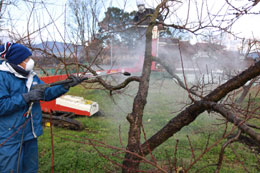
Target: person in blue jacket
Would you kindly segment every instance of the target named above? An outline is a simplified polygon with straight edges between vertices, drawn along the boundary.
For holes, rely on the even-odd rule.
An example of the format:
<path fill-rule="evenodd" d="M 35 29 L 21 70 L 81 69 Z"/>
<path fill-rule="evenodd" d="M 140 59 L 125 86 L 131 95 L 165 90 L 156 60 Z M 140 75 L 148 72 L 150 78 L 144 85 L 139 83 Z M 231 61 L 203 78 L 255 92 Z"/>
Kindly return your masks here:
<path fill-rule="evenodd" d="M 73 81 L 72 83 L 64 85 L 59 85 L 44 89 L 32 89 L 32 86 L 43 83 L 33 70 L 34 62 L 31 58 L 32 53 L 28 48 L 23 45 L 16 43 L 11 43 L 7 42 L 6 44 L 0 46 L 0 126 L 0 172 L 3 173 L 17 172 L 24 173 L 33 173 L 38 171 L 38 161 L 37 138 L 44 132 L 41 125 L 42 117 L 40 103 L 41 100 L 48 101 L 52 100 L 66 93 L 70 87 L 77 85 L 81 81 L 76 77 L 72 77 Z M 31 112 L 27 109 L 32 105 Z"/>

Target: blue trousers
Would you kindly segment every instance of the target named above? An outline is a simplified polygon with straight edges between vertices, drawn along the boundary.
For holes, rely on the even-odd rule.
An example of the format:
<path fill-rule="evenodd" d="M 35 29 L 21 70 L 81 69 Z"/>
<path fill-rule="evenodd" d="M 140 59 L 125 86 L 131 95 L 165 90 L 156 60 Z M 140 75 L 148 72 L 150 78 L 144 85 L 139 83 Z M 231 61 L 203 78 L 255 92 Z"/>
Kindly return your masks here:
<path fill-rule="evenodd" d="M 37 173 L 38 167 L 38 154 L 37 139 L 31 139 L 33 140 L 24 141 L 22 145 L 22 151 L 20 155 L 19 169 L 19 173 Z M 17 143 L 15 144 L 7 145 L 3 145 L 0 149 L 0 172 L 3 173 L 16 173 L 17 171 L 17 166 L 19 154 L 20 147 L 21 143 Z"/>

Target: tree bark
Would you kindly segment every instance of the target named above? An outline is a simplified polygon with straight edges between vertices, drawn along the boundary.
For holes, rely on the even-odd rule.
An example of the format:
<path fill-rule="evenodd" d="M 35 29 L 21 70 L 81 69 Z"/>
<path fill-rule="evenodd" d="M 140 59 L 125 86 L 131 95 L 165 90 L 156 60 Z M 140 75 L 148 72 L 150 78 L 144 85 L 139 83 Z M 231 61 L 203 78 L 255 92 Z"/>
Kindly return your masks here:
<path fill-rule="evenodd" d="M 260 144 L 260 134 L 258 133 L 247 125 L 245 121 L 246 120 L 242 120 L 236 117 L 233 112 L 232 112 L 226 108 L 224 107 L 226 106 L 219 104 L 214 103 L 216 102 L 202 102 L 203 106 L 207 107 L 207 109 L 212 109 L 214 111 L 219 113 L 223 116 L 230 122 L 234 124 L 236 126 L 243 132 L 250 136 L 253 139 Z"/>
<path fill-rule="evenodd" d="M 152 32 L 154 25 L 155 27 L 157 17 L 159 16 L 159 11 L 163 4 L 164 6 L 167 1 L 168 0 L 164 0 L 155 10 L 154 14 L 152 14 L 151 20 L 146 32 L 145 51 L 145 56 L 144 60 L 143 69 L 140 82 L 139 83 L 139 87 L 138 92 L 134 100 L 132 113 L 128 114 L 127 119 L 128 120 L 130 124 L 130 128 L 128 134 L 128 144 L 126 149 L 129 151 L 136 153 L 140 153 L 142 155 L 140 138 L 142 122 L 144 108 L 146 104 L 147 100 L 151 70 L 152 60 Z M 138 171 L 141 158 L 136 156 L 129 153 L 126 153 L 124 158 L 122 172 L 133 172 L 133 173 Z"/>
<path fill-rule="evenodd" d="M 139 87 L 138 92 L 134 100 L 132 113 L 128 114 L 127 119 L 128 120 L 130 124 L 130 128 L 128 134 L 128 144 L 126 149 L 129 151 L 136 153 L 140 153 L 141 151 L 141 146 L 140 139 L 142 120 L 143 115 L 143 111 L 147 101 L 146 98 L 147 98 L 150 78 L 152 61 L 152 53 L 151 55 L 152 49 L 152 33 L 153 25 L 149 25 L 148 30 L 147 28 L 146 41 L 145 56 L 142 74 L 141 79 L 139 83 Z M 134 155 L 130 154 L 131 153 L 126 153 L 125 156 L 123 163 L 123 167 L 122 172 L 137 172 L 139 165 L 140 159 Z"/>

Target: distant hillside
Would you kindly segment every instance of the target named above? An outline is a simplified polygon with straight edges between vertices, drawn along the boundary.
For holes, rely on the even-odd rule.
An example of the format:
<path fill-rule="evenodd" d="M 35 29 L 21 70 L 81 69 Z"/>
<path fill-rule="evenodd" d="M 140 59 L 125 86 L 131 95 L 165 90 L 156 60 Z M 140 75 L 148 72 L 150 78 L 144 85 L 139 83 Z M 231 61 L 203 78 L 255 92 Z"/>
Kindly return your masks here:
<path fill-rule="evenodd" d="M 64 52 L 66 56 L 70 56 L 71 54 L 76 53 L 78 56 L 82 51 L 83 47 L 81 46 L 69 43 L 57 42 L 49 41 L 33 45 L 34 48 L 38 48 L 42 50 L 45 50 L 56 55 L 57 56 L 64 56 Z M 42 53 L 37 51 L 34 51 L 34 56 L 41 56 Z"/>

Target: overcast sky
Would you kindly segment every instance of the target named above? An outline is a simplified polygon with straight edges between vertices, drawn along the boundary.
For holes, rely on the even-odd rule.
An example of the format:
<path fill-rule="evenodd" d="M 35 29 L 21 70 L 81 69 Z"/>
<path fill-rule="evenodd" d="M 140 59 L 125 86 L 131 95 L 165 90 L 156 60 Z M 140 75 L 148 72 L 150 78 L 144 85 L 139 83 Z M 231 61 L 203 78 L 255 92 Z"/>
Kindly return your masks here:
<path fill-rule="evenodd" d="M 56 38 L 60 41 L 64 34 L 64 21 L 65 17 L 64 15 L 66 0 L 46 0 L 45 3 L 47 3 L 47 10 L 39 6 L 36 7 L 37 14 L 33 15 L 29 24 L 30 31 L 34 31 L 39 27 L 38 22 L 42 26 L 50 22 L 49 13 L 55 21 L 56 25 L 50 25 L 49 30 L 42 33 L 43 37 L 49 40 Z M 250 38 L 254 37 L 260 39 L 260 15 L 256 16 L 250 15 L 246 15 L 240 19 L 233 25 L 232 30 L 237 33 L 242 37 Z M 31 6 L 25 6 L 19 3 L 19 10 L 16 9 L 16 12 L 11 14 L 17 19 L 12 22 L 16 31 L 22 35 L 26 35 L 27 21 L 30 15 Z M 136 0 L 127 0 L 126 2 L 123 0 L 111 0 L 113 1 L 104 0 L 103 10 L 110 6 L 112 1 L 112 6 L 115 6 L 124 9 L 129 12 L 137 9 L 136 4 Z M 208 0 L 208 8 L 212 13 L 221 9 L 223 4 L 226 0 L 217 0 L 219 1 Z M 177 10 L 179 16 L 187 17 L 187 6 L 183 5 L 178 5 L 174 7 L 173 6 L 172 10 Z M 159 0 L 146 0 L 146 7 L 152 8 L 157 5 Z M 242 5 L 243 2 L 249 2 L 245 0 L 230 0 L 230 2 L 234 2 L 237 6 Z M 190 14 L 191 21 L 197 19 L 195 14 L 196 8 L 190 8 L 194 10 Z M 176 21 L 176 18 L 173 13 L 168 22 L 172 22 Z M 260 12 L 260 4 L 254 8 L 254 11 Z M 199 6 L 202 1 L 198 1 L 192 0 L 192 2 L 196 2 Z M 203 11 L 206 13 L 205 3 L 204 5 Z M 6 28 L 12 28 L 7 25 Z M 206 14 L 203 14 L 202 17 L 206 16 Z M 225 11 L 225 7 L 221 10 Z M 37 39 L 37 35 L 33 36 Z M 59 32 L 56 32 L 58 28 Z"/>

